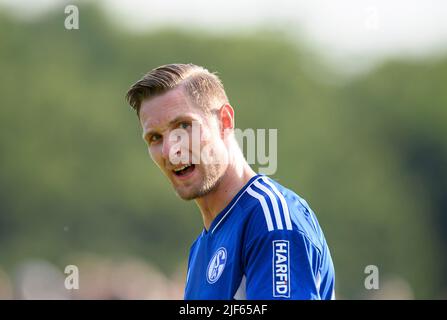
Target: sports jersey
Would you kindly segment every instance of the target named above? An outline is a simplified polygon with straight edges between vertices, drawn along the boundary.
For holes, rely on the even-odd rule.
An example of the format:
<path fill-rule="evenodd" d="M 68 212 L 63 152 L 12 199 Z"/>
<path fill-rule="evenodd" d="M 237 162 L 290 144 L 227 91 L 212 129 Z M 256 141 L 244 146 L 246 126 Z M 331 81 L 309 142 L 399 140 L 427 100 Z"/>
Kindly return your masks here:
<path fill-rule="evenodd" d="M 292 191 L 284 187 L 274 180 L 264 175 L 256 175 L 241 189 L 224 210 L 219 213 L 212 222 L 208 230 L 204 228 L 202 232 L 191 246 L 184 298 L 188 300 L 201 299 L 322 299 L 334 299 L 335 272 L 329 249 L 322 231 L 315 215 L 305 200 Z"/>

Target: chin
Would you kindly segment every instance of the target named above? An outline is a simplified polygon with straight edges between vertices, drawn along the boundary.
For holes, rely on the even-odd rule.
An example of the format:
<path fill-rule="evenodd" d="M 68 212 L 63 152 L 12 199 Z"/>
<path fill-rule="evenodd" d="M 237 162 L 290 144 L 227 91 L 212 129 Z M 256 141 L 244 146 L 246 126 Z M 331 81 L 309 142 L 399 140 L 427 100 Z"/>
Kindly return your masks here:
<path fill-rule="evenodd" d="M 173 188 L 178 197 L 184 200 L 192 200 L 196 198 L 197 196 L 198 190 L 196 190 L 197 188 L 192 185 L 177 185 L 173 184 Z"/>
<path fill-rule="evenodd" d="M 177 194 L 181 199 L 186 200 L 193 200 L 204 196 L 210 192 L 212 190 L 205 189 L 204 186 L 199 187 L 199 188 L 191 186 L 190 188 L 180 188 L 175 190 Z"/>
<path fill-rule="evenodd" d="M 180 192 L 177 190 L 176 192 L 179 197 L 183 200 L 189 201 L 187 200 L 193 200 L 199 197 L 200 196 L 196 193 L 188 192 Z"/>

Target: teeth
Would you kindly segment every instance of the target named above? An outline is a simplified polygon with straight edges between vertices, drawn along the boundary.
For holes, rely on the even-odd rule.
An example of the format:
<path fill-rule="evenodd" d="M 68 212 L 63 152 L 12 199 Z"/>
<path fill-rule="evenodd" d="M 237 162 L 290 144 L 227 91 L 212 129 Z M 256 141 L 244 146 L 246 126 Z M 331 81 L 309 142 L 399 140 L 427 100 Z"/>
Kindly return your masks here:
<path fill-rule="evenodd" d="M 175 172 L 178 172 L 185 169 L 189 167 L 191 165 L 184 165 L 184 166 L 174 169 Z"/>

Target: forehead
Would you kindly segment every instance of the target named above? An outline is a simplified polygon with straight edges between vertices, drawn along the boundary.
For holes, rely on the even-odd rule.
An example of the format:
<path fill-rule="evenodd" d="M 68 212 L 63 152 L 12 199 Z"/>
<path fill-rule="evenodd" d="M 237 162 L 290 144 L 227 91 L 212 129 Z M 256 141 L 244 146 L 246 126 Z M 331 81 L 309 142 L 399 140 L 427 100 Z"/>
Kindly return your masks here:
<path fill-rule="evenodd" d="M 140 121 L 142 128 L 146 131 L 153 128 L 160 128 L 168 125 L 170 121 L 181 116 L 188 116 L 196 118 L 203 116 L 203 114 L 199 107 L 194 106 L 181 87 L 178 88 L 174 89 L 153 98 L 149 99 L 143 101 L 140 108 Z"/>

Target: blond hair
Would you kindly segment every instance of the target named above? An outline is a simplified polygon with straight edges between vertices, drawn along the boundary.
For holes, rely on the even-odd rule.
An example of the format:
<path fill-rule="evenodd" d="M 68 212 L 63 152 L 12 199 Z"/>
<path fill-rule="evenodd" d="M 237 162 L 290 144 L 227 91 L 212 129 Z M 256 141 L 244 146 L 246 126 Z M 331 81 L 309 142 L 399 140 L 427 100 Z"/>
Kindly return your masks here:
<path fill-rule="evenodd" d="M 170 64 L 158 67 L 148 72 L 139 80 L 131 86 L 126 95 L 126 99 L 130 105 L 136 112 L 138 116 L 143 99 L 144 100 L 162 94 L 177 87 L 182 86 L 187 94 L 197 106 L 201 107 L 206 112 L 211 111 L 214 102 L 216 101 L 222 104 L 229 102 L 221 81 L 216 74 L 210 72 L 203 67 L 192 64 Z"/>

